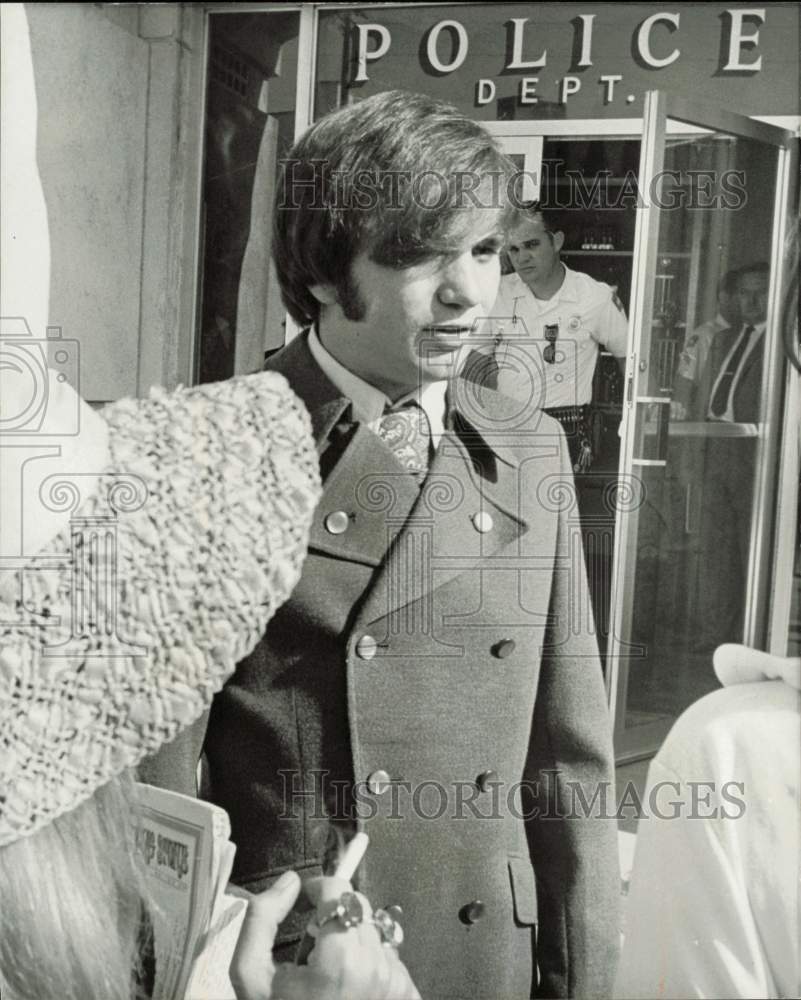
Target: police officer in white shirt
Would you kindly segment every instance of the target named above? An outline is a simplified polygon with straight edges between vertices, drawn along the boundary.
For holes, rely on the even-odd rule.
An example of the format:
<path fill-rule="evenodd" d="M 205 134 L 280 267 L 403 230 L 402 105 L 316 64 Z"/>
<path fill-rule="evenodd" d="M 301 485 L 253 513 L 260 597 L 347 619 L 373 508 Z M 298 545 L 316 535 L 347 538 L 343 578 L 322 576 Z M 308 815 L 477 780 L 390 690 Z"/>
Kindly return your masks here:
<path fill-rule="evenodd" d="M 626 353 L 628 323 L 623 306 L 610 286 L 566 267 L 559 257 L 565 238 L 556 213 L 537 202 L 522 204 L 518 220 L 506 236 L 506 250 L 516 273 L 502 277 L 499 294 L 492 312 L 498 370 L 498 388 L 512 396 L 530 398 L 533 393 L 540 397 L 539 405 L 561 423 L 566 433 L 575 472 L 587 472 L 593 457 L 587 423 L 594 371 L 601 348 L 620 358 Z"/>

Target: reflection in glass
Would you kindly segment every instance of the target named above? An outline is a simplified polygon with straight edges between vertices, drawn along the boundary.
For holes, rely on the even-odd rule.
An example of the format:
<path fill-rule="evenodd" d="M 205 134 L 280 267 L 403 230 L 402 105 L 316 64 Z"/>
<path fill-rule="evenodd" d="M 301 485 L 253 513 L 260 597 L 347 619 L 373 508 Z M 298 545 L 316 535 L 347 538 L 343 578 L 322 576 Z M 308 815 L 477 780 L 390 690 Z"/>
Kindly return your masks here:
<path fill-rule="evenodd" d="M 643 358 L 648 358 L 646 386 L 639 391 L 633 467 L 645 486 L 646 501 L 639 516 L 631 641 L 643 648 L 643 657 L 630 662 L 625 712 L 630 747 L 636 743 L 636 727 L 667 726 L 692 702 L 718 685 L 712 667 L 712 652 L 719 643 L 743 640 L 757 455 L 763 408 L 761 393 L 777 151 L 756 141 L 727 135 L 704 133 L 667 141 L 663 176 L 658 191 L 659 231 L 650 328 L 643 332 Z"/>
<path fill-rule="evenodd" d="M 637 199 L 637 182 L 640 140 L 577 135 L 544 137 L 540 170 L 540 200 L 548 207 L 557 209 L 565 232 L 561 258 L 569 268 L 609 284 L 624 310 L 628 311 Z M 623 379 L 621 362 L 603 350 L 596 364 L 587 420 L 593 458 L 590 472 L 576 475 L 583 545 L 592 600 L 596 632 L 601 654 L 605 658 L 610 626 L 612 568 L 617 497 L 614 484 L 618 482 L 620 449 L 619 429 L 623 403 Z"/>

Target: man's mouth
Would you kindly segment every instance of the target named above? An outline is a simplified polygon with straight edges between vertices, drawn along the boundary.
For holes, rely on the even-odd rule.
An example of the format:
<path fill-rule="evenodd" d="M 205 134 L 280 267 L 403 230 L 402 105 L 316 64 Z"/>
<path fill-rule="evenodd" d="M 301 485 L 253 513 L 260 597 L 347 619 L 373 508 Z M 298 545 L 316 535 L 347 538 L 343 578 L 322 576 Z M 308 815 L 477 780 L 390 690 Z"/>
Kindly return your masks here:
<path fill-rule="evenodd" d="M 473 327 L 468 325 L 435 324 L 423 328 L 422 332 L 423 336 L 420 347 L 423 352 L 430 354 L 444 353 L 451 354 L 456 354 L 467 346 Z"/>
<path fill-rule="evenodd" d="M 469 334 L 472 329 L 472 325 L 462 325 L 440 324 L 438 325 L 430 325 L 422 329 L 423 333 L 430 336 L 443 337 L 463 337 Z"/>

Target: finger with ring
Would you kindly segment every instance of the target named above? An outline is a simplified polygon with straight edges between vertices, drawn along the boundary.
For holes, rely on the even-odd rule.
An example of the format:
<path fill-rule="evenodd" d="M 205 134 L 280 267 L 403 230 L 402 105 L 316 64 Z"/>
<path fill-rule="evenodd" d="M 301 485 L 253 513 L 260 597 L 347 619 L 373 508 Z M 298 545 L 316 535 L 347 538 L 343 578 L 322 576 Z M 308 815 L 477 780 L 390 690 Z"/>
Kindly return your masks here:
<path fill-rule="evenodd" d="M 352 892 L 344 892 L 336 899 L 318 906 L 316 923 L 318 928 L 322 928 L 330 922 L 337 921 L 342 929 L 346 930 L 362 923 L 364 919 L 364 908 L 356 893 Z"/>
<path fill-rule="evenodd" d="M 403 929 L 399 922 L 394 918 L 384 909 L 378 909 L 374 912 L 372 921 L 379 931 L 382 939 L 382 943 L 390 946 L 394 948 L 399 948 L 404 939 L 404 934 Z"/>

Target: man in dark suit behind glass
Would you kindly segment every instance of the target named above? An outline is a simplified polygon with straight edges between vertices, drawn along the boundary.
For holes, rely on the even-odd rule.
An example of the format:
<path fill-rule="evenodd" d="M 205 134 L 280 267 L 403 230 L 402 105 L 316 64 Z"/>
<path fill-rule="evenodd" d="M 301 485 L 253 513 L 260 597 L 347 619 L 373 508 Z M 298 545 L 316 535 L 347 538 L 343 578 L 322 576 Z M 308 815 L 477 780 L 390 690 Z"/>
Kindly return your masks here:
<path fill-rule="evenodd" d="M 762 386 L 769 277 L 769 265 L 759 262 L 741 268 L 738 275 L 737 298 L 740 320 L 737 329 L 718 332 L 711 346 L 709 358 L 709 387 L 704 416 L 707 421 L 730 425 L 731 435 L 710 433 L 704 452 L 704 504 L 701 523 L 702 577 L 699 589 L 699 649 L 712 649 L 727 639 L 743 637 L 744 616 L 758 445 L 758 427 L 762 418 Z"/>

